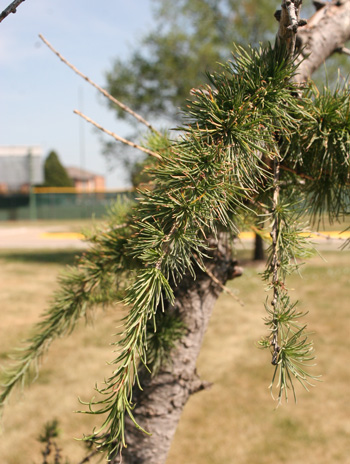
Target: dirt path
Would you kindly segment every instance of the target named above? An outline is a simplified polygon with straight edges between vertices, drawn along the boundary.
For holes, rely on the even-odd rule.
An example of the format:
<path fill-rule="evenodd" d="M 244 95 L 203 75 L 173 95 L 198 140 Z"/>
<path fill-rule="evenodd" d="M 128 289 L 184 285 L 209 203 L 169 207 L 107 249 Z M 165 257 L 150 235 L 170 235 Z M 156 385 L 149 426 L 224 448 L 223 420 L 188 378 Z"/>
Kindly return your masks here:
<path fill-rule="evenodd" d="M 68 249 L 66 248 L 81 249 L 86 248 L 87 244 L 83 240 L 83 234 L 70 231 L 69 226 L 56 224 L 51 226 L 47 225 L 35 226 L 0 227 L 0 249 Z M 350 233 L 349 231 L 340 235 L 340 232 L 322 232 L 322 234 L 312 236 L 312 241 L 316 244 L 318 249 L 327 250 L 336 250 L 340 248 L 346 238 L 350 238 Z M 240 239 L 237 243 L 237 247 L 251 249 L 254 243 L 254 234 L 251 232 L 244 232 L 240 235 Z"/>
<path fill-rule="evenodd" d="M 84 248 L 87 246 L 83 240 L 83 235 L 78 233 L 70 232 L 68 227 L 55 225 L 57 226 L 25 226 L 0 228 L 0 248 L 5 249 L 47 249 L 74 248 L 79 249 Z"/>

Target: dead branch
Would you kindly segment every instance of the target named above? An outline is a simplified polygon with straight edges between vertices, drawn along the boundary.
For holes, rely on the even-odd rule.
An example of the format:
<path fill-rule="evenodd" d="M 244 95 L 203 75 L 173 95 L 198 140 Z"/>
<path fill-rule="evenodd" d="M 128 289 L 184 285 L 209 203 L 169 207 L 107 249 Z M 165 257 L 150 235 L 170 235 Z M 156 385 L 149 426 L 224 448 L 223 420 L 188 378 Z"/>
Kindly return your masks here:
<path fill-rule="evenodd" d="M 282 8 L 275 13 L 275 17 L 279 23 L 279 28 L 277 34 L 277 41 L 279 45 L 284 44 L 289 55 L 293 56 L 295 49 L 296 39 L 296 35 L 298 28 L 305 25 L 306 21 L 300 19 L 300 12 L 302 0 L 283 0 L 281 6 Z"/>
<path fill-rule="evenodd" d="M 349 239 L 347 237 L 333 236 L 329 234 L 325 234 L 320 232 L 314 231 L 305 231 L 305 233 L 309 233 L 311 235 L 315 235 L 321 238 L 323 238 L 329 241 L 332 240 L 337 240 L 345 242 Z"/>
<path fill-rule="evenodd" d="M 345 47 L 341 47 L 335 50 L 338 53 L 340 53 L 350 56 L 350 49 L 349 49 Z"/>
<path fill-rule="evenodd" d="M 236 296 L 229 288 L 220 282 L 210 270 L 206 267 L 205 266 L 205 271 L 214 282 L 225 292 L 235 299 L 242 307 L 245 305 L 243 301 Z"/>
<path fill-rule="evenodd" d="M 350 0 L 333 0 L 325 2 L 323 6 L 318 1 L 320 7 L 308 21 L 307 25 L 298 29 L 297 35 L 298 39 L 298 49 L 301 53 L 299 58 L 300 62 L 296 79 L 297 82 L 304 82 L 309 79 L 315 70 L 322 66 L 326 59 L 336 52 L 341 52 L 346 53 L 344 46 L 350 38 Z"/>
<path fill-rule="evenodd" d="M 17 8 L 21 3 L 25 1 L 26 0 L 14 0 L 8 7 L 4 9 L 0 15 L 0 22 L 2 22 L 6 17 L 12 13 L 15 14 L 17 10 Z"/>
<path fill-rule="evenodd" d="M 116 140 L 126 145 L 130 146 L 139 150 L 149 155 L 158 158 L 156 159 L 162 160 L 162 158 L 159 154 L 141 146 L 134 143 L 118 135 L 111 131 L 110 131 L 94 121 L 79 111 L 74 109 L 74 113 L 78 115 L 96 127 L 100 130 L 111 136 Z"/>
<path fill-rule="evenodd" d="M 54 48 L 40 33 L 39 37 L 58 58 L 69 67 L 77 74 L 98 90 L 100 92 L 113 103 L 120 107 L 124 111 L 128 113 L 132 116 L 138 121 L 145 125 L 149 129 L 156 134 L 161 135 L 159 131 L 158 131 L 147 121 L 140 115 L 135 112 L 130 108 L 115 98 L 111 95 L 104 89 L 97 84 L 88 77 L 81 72 L 73 65 L 69 62 L 57 51 Z"/>

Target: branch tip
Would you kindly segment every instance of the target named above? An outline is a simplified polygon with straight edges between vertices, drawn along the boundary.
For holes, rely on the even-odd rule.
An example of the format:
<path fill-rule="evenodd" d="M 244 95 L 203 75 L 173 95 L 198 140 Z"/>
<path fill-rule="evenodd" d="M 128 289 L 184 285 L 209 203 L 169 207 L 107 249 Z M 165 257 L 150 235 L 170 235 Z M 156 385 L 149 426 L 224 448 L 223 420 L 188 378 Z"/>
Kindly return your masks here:
<path fill-rule="evenodd" d="M 282 11 L 280 10 L 276 10 L 274 14 L 275 19 L 276 19 L 279 23 L 281 19 Z"/>
<path fill-rule="evenodd" d="M 77 110 L 74 110 L 73 112 L 87 121 L 103 132 L 111 136 L 116 140 L 126 145 L 130 146 L 139 150 L 151 156 L 155 157 L 160 160 L 162 160 L 162 158 L 159 154 L 141 146 L 124 138 L 105 128 L 81 112 Z"/>
<path fill-rule="evenodd" d="M 350 49 L 349 49 L 345 47 L 340 47 L 335 50 L 335 53 L 339 53 L 344 54 L 350 56 Z"/>
<path fill-rule="evenodd" d="M 21 3 L 25 1 L 26 0 L 14 0 L 8 7 L 4 9 L 0 15 L 0 22 L 2 22 L 6 17 L 12 13 L 15 14 L 17 10 L 17 8 Z"/>
<path fill-rule="evenodd" d="M 329 3 L 321 0 L 314 0 L 313 3 L 314 6 L 316 10 L 317 11 L 325 7 L 325 6 Z"/>

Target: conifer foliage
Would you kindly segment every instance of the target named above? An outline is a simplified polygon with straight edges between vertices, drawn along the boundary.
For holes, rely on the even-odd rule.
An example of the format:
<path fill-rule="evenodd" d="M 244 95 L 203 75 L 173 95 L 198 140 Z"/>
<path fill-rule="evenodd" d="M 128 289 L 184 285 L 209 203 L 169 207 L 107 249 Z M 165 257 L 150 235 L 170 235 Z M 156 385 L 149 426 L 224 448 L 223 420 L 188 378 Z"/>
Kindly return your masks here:
<path fill-rule="evenodd" d="M 47 187 L 73 187 L 73 183 L 72 179 L 68 176 L 67 171 L 61 163 L 57 154 L 55 151 L 51 151 L 48 155 L 45 161 L 44 168 L 44 174 L 45 178 L 44 185 Z"/>
<path fill-rule="evenodd" d="M 302 313 L 288 295 L 288 275 L 299 268 L 299 259 L 310 255 L 309 245 L 300 233 L 307 214 L 312 213 L 316 219 L 327 210 L 333 219 L 347 213 L 346 197 L 350 178 L 349 159 L 349 99 L 347 89 L 321 93 L 308 86 L 302 87 L 292 82 L 297 67 L 284 48 L 276 45 L 257 49 L 235 49 L 233 59 L 222 66 L 222 71 L 208 75 L 209 84 L 192 91 L 194 98 L 184 112 L 184 124 L 177 139 L 171 141 L 167 134 L 149 134 L 148 148 L 159 155 L 160 160 L 149 168 L 150 184 L 140 192 L 138 200 L 132 204 L 117 206 L 111 217 L 110 227 L 90 237 L 91 247 L 80 260 L 62 279 L 61 289 L 33 336 L 18 355 L 15 366 L 8 371 L 1 399 L 3 404 L 15 385 L 24 382 L 54 339 L 73 330 L 77 321 L 103 302 L 121 300 L 129 308 L 118 340 L 115 344 L 117 355 L 111 364 L 111 375 L 97 391 L 97 397 L 87 404 L 87 413 L 102 415 L 101 426 L 86 437 L 112 458 L 125 446 L 125 415 L 133 419 L 133 389 L 139 386 L 138 367 L 140 363 L 153 372 L 182 335 L 184 328 L 168 309 L 174 301 L 174 287 L 185 277 L 195 279 L 198 267 L 205 272 L 211 245 L 222 231 L 232 238 L 236 236 L 244 221 L 258 217 L 268 228 L 269 256 L 264 276 L 271 294 L 265 303 L 268 334 L 261 341 L 261 346 L 270 349 L 274 370 L 271 388 L 277 387 L 277 399 L 282 401 L 297 379 L 306 389 L 314 377 L 309 370 L 313 357 L 312 347 Z"/>

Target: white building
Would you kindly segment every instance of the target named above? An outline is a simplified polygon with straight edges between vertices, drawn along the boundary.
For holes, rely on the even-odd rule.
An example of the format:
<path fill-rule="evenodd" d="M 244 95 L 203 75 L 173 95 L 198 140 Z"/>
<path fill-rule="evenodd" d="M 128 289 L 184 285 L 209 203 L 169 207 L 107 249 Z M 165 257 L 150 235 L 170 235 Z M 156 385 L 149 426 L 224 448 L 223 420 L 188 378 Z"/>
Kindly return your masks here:
<path fill-rule="evenodd" d="M 43 167 L 42 150 L 40 146 L 0 146 L 0 193 L 26 191 L 28 190 L 29 186 L 42 183 L 44 178 L 43 171 Z"/>

